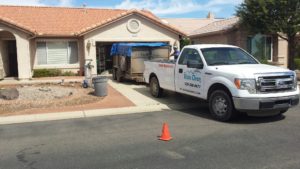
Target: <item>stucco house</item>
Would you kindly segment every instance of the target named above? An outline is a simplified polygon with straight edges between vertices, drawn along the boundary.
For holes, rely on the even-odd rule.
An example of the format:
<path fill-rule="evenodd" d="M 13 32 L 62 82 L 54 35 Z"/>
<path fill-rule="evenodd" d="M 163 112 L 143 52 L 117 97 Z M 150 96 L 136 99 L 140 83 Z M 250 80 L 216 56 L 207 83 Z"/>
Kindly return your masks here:
<path fill-rule="evenodd" d="M 108 70 L 111 65 L 109 55 L 111 45 L 115 42 L 165 42 L 171 45 L 179 45 L 179 41 L 182 36 L 187 36 L 184 32 L 164 22 L 149 11 L 143 10 L 96 9 L 90 8 L 41 7 L 23 6 L 6 6 L 0 5 L 0 77 L 17 77 L 20 79 L 28 79 L 32 77 L 34 69 L 52 68 L 77 72 L 83 72 L 85 59 L 92 59 L 93 68 L 91 73 L 96 74 L 99 64 L 104 65 Z M 104 60 L 97 62 L 97 58 L 104 58 Z"/>
<path fill-rule="evenodd" d="M 212 13 L 209 13 L 207 18 L 204 18 L 201 20 L 191 22 L 190 18 L 184 20 L 189 20 L 189 23 L 185 22 L 177 22 L 184 19 L 175 18 L 171 19 L 166 19 L 171 25 L 180 27 L 187 27 L 194 28 L 187 31 L 186 32 L 192 44 L 202 44 L 206 43 L 213 44 L 229 44 L 238 46 L 246 50 L 253 55 L 258 58 L 267 62 L 278 66 L 287 67 L 288 59 L 288 45 L 287 41 L 275 35 L 270 34 L 266 35 L 259 34 L 253 35 L 248 32 L 240 25 L 238 17 L 234 17 L 225 19 L 215 19 Z"/>

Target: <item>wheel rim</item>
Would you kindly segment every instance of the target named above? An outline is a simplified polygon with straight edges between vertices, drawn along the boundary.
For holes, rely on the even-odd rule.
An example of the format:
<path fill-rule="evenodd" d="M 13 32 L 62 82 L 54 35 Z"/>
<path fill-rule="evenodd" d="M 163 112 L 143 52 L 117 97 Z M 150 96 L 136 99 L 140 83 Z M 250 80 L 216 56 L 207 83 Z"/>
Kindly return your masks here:
<path fill-rule="evenodd" d="M 153 95 L 157 95 L 158 91 L 158 85 L 156 81 L 157 80 L 152 80 L 152 84 L 151 82 L 152 86 L 151 84 L 152 93 Z"/>
<path fill-rule="evenodd" d="M 212 106 L 214 111 L 216 115 L 220 116 L 224 116 L 227 112 L 228 108 L 228 104 L 225 98 L 220 96 L 218 96 L 213 100 L 213 104 Z"/>

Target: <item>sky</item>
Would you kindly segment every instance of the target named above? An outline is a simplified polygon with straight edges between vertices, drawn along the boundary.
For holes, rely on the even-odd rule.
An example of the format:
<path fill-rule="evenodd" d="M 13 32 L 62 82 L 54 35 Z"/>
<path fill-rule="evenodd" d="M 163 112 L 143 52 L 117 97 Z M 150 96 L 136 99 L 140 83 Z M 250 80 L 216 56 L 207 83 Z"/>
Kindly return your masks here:
<path fill-rule="evenodd" d="M 73 7 L 81 7 L 84 5 L 89 8 L 101 8 L 124 9 L 146 9 L 151 11 L 158 16 L 164 18 L 203 18 L 207 16 L 208 12 L 212 12 L 216 18 L 226 18 L 231 17 L 235 15 L 235 10 L 238 5 L 244 1 L 242 0 L 0 0 L 0 4 L 4 5 L 19 5 L 42 6 L 50 6 Z"/>

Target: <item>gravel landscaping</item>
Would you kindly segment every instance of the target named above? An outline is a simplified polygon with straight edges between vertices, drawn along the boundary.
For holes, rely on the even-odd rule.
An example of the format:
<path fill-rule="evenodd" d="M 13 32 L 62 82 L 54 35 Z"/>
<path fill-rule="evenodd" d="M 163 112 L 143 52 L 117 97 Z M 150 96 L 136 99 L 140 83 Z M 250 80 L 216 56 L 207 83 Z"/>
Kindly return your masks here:
<path fill-rule="evenodd" d="M 67 106 L 78 105 L 82 105 L 90 103 L 94 103 L 99 101 L 104 98 L 94 96 L 93 93 L 94 89 L 91 88 L 85 89 L 81 87 L 81 83 L 76 83 L 56 84 L 52 84 L 47 84 L 26 85 L 8 86 L 0 86 L 0 90 L 11 89 L 15 88 L 19 93 L 18 99 L 10 100 L 0 99 L 0 115 L 16 113 L 21 111 L 39 108 L 39 109 L 56 108 L 62 108 Z"/>

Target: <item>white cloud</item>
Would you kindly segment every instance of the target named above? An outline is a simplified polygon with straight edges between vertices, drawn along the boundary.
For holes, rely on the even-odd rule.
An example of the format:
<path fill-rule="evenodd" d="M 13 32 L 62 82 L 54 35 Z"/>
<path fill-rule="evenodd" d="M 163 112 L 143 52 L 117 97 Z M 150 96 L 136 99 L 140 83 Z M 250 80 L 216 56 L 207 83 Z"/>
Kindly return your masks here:
<path fill-rule="evenodd" d="M 139 0 L 141 1 L 133 0 L 125 0 L 120 4 L 115 6 L 115 8 L 132 9 L 132 8 L 141 9 L 147 9 L 158 15 L 162 15 L 179 14 L 189 13 L 199 11 L 211 11 L 217 13 L 227 9 L 224 9 L 224 5 L 232 5 L 234 6 L 239 4 L 244 1 L 242 0 L 211 0 L 205 3 L 198 2 L 194 0 Z"/>
<path fill-rule="evenodd" d="M 58 6 L 73 6 L 73 0 L 59 0 L 58 2 Z"/>
<path fill-rule="evenodd" d="M 3 5 L 17 5 L 34 6 L 44 6 L 48 5 L 55 6 L 73 6 L 73 0 L 50 0 L 52 1 L 48 0 L 0 0 L 0 4 Z"/>
<path fill-rule="evenodd" d="M 25 0 L 27 1 L 23 0 L 0 0 L 0 4 L 3 5 L 27 5 L 38 6 L 42 6 L 46 4 L 43 4 L 41 0 Z"/>

